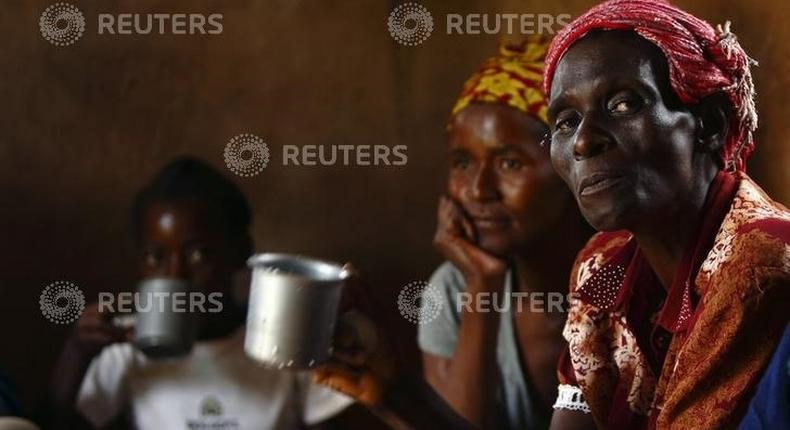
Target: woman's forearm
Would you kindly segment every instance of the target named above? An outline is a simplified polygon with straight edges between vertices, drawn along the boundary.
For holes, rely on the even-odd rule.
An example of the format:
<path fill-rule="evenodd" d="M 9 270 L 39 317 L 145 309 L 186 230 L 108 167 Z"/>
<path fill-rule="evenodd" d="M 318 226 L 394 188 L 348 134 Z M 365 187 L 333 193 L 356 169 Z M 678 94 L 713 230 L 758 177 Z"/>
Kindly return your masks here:
<path fill-rule="evenodd" d="M 473 293 L 473 298 L 471 306 L 472 311 L 462 310 L 460 318 L 460 325 L 455 353 L 440 381 L 434 381 L 434 387 L 444 399 L 461 415 L 471 422 L 483 428 L 498 428 L 498 415 L 496 399 L 496 394 L 499 384 L 497 357 L 497 343 L 501 316 L 495 312 L 474 312 L 477 295 Z M 481 290 L 472 283 L 467 290 L 471 292 Z"/>
<path fill-rule="evenodd" d="M 415 429 L 448 430 L 471 430 L 481 428 L 474 425 L 460 415 L 438 395 L 424 379 L 415 375 L 399 375 L 395 382 L 389 386 L 380 406 L 373 408 L 373 412 L 394 429 L 398 430 Z"/>

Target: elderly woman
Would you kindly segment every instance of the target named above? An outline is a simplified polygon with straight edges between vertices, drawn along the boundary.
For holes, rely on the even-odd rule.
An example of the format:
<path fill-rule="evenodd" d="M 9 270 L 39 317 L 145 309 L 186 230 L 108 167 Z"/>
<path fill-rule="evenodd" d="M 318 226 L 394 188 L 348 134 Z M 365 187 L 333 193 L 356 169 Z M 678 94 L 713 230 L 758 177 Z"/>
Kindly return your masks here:
<path fill-rule="evenodd" d="M 563 332 L 569 346 L 559 362 L 560 389 L 552 422 L 553 429 L 715 429 L 736 427 L 788 321 L 787 305 L 790 301 L 790 212 L 767 196 L 745 173 L 745 161 L 754 148 L 752 136 L 757 124 L 748 58 L 727 26 L 716 31 L 707 23 L 662 1 L 616 0 L 598 5 L 569 25 L 554 39 L 547 55 L 544 87 L 550 96 L 551 156 L 554 167 L 573 192 L 584 217 L 599 231 L 578 254 L 571 277 L 572 306 Z"/>
<path fill-rule="evenodd" d="M 788 320 L 786 308 L 790 300 L 790 212 L 772 200 L 745 174 L 745 162 L 754 147 L 752 135 L 757 123 L 748 58 L 727 26 L 717 32 L 703 21 L 666 3 L 640 0 L 616 0 L 596 6 L 558 34 L 549 50 L 544 85 L 550 97 L 549 113 L 552 125 L 551 153 L 554 167 L 573 191 L 583 215 L 599 232 L 578 255 L 569 286 L 574 298 L 564 332 L 569 347 L 559 365 L 561 383 L 553 425 L 563 429 L 600 427 L 610 429 L 666 428 L 701 429 L 736 426 Z"/>

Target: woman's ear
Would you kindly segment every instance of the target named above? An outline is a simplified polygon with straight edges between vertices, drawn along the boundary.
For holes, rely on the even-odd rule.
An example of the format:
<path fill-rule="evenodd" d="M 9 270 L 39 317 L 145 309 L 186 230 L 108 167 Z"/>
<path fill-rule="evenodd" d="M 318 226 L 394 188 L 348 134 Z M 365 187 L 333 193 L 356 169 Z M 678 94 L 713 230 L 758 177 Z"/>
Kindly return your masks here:
<path fill-rule="evenodd" d="M 707 97 L 702 100 L 692 109 L 697 123 L 696 130 L 696 139 L 698 149 L 702 152 L 710 152 L 715 153 L 719 151 L 726 139 L 729 126 L 729 117 L 730 115 L 729 102 L 724 94 L 719 93 Z"/>

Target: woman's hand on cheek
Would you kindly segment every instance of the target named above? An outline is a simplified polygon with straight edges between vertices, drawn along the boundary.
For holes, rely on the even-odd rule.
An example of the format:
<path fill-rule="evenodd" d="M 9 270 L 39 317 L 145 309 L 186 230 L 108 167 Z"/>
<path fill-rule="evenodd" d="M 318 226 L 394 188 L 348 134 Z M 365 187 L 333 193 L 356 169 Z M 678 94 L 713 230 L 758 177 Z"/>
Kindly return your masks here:
<path fill-rule="evenodd" d="M 468 283 L 484 285 L 494 289 L 502 288 L 507 267 L 506 261 L 489 253 L 477 246 L 475 230 L 473 224 L 464 213 L 459 204 L 448 197 L 442 196 L 439 202 L 437 217 L 437 228 L 434 238 L 434 246 L 454 265 L 462 272 Z"/>

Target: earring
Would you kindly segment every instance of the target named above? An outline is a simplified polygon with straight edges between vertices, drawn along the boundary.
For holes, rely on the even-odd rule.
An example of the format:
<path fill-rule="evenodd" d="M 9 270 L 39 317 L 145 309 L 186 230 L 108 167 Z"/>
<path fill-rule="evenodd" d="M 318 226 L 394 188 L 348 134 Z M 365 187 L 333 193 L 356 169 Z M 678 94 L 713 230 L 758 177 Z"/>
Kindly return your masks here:
<path fill-rule="evenodd" d="M 543 135 L 543 137 L 540 142 L 540 146 L 543 148 L 550 146 L 551 142 L 551 137 L 549 133 L 547 133 Z"/>

